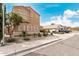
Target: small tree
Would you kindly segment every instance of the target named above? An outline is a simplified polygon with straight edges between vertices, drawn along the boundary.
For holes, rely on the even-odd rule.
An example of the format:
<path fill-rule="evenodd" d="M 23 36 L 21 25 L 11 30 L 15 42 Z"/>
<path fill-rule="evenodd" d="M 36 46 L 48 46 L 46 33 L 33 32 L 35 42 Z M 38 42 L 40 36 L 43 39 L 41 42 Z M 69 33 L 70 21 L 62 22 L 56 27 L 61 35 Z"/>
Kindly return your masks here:
<path fill-rule="evenodd" d="M 8 26 L 8 32 L 10 35 L 10 39 L 11 37 L 11 36 L 16 28 L 19 28 L 17 27 L 21 24 L 19 23 L 22 23 L 23 18 L 20 16 L 14 13 L 10 13 L 8 14 L 7 15 L 7 20 L 9 21 Z M 12 30 L 10 33 L 10 27 Z M 12 25 L 13 27 L 12 29 L 11 27 Z"/>

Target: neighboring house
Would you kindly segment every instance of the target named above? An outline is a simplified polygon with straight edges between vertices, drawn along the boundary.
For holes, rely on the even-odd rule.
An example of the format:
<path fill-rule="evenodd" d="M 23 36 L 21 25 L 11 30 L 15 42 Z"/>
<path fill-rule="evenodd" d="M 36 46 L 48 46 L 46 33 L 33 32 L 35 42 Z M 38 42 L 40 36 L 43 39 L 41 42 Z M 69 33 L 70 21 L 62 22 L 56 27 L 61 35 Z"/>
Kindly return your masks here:
<path fill-rule="evenodd" d="M 18 32 L 26 31 L 28 34 L 39 33 L 40 28 L 39 30 L 40 26 L 40 16 L 35 10 L 30 7 L 20 6 L 14 6 L 12 12 L 17 14 L 21 16 L 23 19 L 22 23 L 18 26 L 18 29 L 17 27 L 15 33 Z"/>
<path fill-rule="evenodd" d="M 44 30 L 42 25 L 41 27 L 40 25 L 40 31 L 43 30 Z"/>
<path fill-rule="evenodd" d="M 59 24 L 53 24 L 49 25 L 43 26 L 43 29 L 48 30 L 46 31 L 50 30 L 50 32 L 54 32 L 52 31 L 58 32 L 64 30 L 66 30 L 66 27 Z"/>

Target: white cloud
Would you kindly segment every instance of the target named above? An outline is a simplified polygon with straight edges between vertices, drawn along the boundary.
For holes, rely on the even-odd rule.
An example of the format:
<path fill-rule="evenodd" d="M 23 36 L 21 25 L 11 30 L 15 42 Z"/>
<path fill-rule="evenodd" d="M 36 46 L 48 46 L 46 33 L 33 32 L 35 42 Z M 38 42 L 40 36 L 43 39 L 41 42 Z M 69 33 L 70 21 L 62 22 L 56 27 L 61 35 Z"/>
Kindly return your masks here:
<path fill-rule="evenodd" d="M 64 16 L 67 17 L 71 17 L 77 14 L 77 12 L 71 10 L 67 10 L 64 12 Z"/>
<path fill-rule="evenodd" d="M 79 18 L 79 10 L 75 11 L 69 10 L 69 9 L 64 12 L 64 16 L 68 18 L 75 17 Z"/>
<path fill-rule="evenodd" d="M 79 10 L 75 11 L 69 10 L 70 9 L 66 10 L 65 10 L 62 17 L 61 15 L 58 16 L 54 16 L 49 19 L 53 19 L 50 21 L 48 21 L 41 24 L 42 25 L 50 25 L 51 23 L 60 24 L 65 26 L 69 26 L 74 27 L 79 26 L 79 22 L 74 21 L 76 22 L 74 22 L 70 19 L 68 18 L 74 18 L 72 17 L 79 18 Z"/>
<path fill-rule="evenodd" d="M 59 16 L 55 19 L 51 21 L 54 23 L 59 24 L 66 26 L 71 26 L 72 21 L 66 18 L 66 17 Z"/>
<path fill-rule="evenodd" d="M 49 25 L 53 22 L 52 21 L 49 21 L 45 22 L 41 22 L 41 24 L 40 25 L 42 26 Z"/>

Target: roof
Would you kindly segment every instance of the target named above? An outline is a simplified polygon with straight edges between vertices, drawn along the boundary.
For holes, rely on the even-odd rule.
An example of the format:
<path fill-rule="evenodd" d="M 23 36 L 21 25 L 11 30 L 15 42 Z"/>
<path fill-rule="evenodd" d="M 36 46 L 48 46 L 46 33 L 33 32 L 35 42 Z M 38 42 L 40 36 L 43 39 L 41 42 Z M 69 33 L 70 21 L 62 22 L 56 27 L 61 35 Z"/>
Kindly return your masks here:
<path fill-rule="evenodd" d="M 32 7 L 26 7 L 29 8 L 33 11 L 40 16 L 40 14 L 35 11 Z"/>
<path fill-rule="evenodd" d="M 32 7 L 28 6 L 14 6 L 14 8 L 22 7 L 23 8 L 30 10 L 30 9 L 40 16 L 40 14 L 35 11 Z"/>
<path fill-rule="evenodd" d="M 62 25 L 58 24 L 54 24 L 52 25 L 48 25 L 42 27 L 45 29 L 50 29 L 62 27 Z"/>

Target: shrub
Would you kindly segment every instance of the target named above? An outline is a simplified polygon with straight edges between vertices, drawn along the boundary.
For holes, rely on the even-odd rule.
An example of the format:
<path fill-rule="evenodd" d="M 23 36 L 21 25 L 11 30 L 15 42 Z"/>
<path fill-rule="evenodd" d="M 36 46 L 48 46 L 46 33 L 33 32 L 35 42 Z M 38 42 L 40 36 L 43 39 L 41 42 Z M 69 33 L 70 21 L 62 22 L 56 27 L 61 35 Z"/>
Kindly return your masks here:
<path fill-rule="evenodd" d="M 52 30 L 51 34 L 52 36 L 54 32 Z"/>
<path fill-rule="evenodd" d="M 12 42 L 16 42 L 16 39 L 14 38 L 9 38 L 11 39 L 7 39 L 6 42 L 11 43 Z"/>
<path fill-rule="evenodd" d="M 27 38 L 23 38 L 23 40 L 28 41 L 31 39 L 29 38 L 25 37 Z"/>
<path fill-rule="evenodd" d="M 56 31 L 51 31 L 54 33 L 56 33 Z"/>
<path fill-rule="evenodd" d="M 43 36 L 47 36 L 49 34 L 43 34 Z"/>
<path fill-rule="evenodd" d="M 43 32 L 43 36 L 47 36 L 49 34 L 47 32 Z"/>
<path fill-rule="evenodd" d="M 27 36 L 31 36 L 33 34 L 27 34 Z"/>
<path fill-rule="evenodd" d="M 38 33 L 38 37 L 41 37 L 41 35 L 42 34 Z"/>
<path fill-rule="evenodd" d="M 35 37 L 38 35 L 35 33 L 32 35 Z"/>
<path fill-rule="evenodd" d="M 22 31 L 22 36 L 25 37 L 26 36 L 26 32 L 24 31 Z"/>

